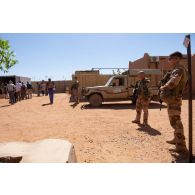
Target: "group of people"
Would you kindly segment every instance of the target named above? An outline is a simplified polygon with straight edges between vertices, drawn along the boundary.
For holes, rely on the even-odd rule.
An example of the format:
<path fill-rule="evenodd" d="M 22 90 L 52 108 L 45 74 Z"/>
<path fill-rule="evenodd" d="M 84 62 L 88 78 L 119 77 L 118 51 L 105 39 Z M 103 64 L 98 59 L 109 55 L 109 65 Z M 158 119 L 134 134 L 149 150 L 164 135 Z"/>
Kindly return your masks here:
<path fill-rule="evenodd" d="M 12 104 L 17 103 L 15 102 L 20 101 L 26 99 L 30 99 L 32 98 L 32 94 L 33 90 L 32 86 L 28 81 L 27 84 L 22 83 L 24 82 L 19 81 L 15 84 L 10 79 L 9 83 L 2 83 L 1 86 L 1 90 L 3 95 L 4 93 L 5 98 L 9 98 L 9 103 Z"/>
<path fill-rule="evenodd" d="M 10 79 L 9 83 L 1 83 L 0 86 L 1 94 L 5 95 L 4 96 L 4 98 L 9 98 L 9 102 L 10 104 L 14 104 L 19 101 L 26 99 L 31 99 L 32 97 L 33 92 L 33 88 L 31 84 L 27 81 L 26 85 L 24 82 L 18 81 L 15 85 Z M 48 79 L 48 83 L 47 81 L 46 84 L 44 80 L 39 83 L 37 81 L 37 96 L 41 96 L 39 95 L 42 94 L 42 96 L 47 95 L 49 95 L 50 104 L 53 104 L 54 98 L 54 94 L 56 87 L 53 81 L 50 80 L 52 79 Z"/>
<path fill-rule="evenodd" d="M 174 130 L 174 135 L 172 140 L 168 140 L 167 143 L 175 146 L 176 147 L 169 150 L 177 153 L 188 154 L 188 151 L 186 145 L 184 133 L 184 128 L 181 119 L 181 112 L 182 98 L 183 92 L 186 86 L 187 80 L 187 71 L 181 63 L 183 57 L 180 52 L 173 52 L 169 57 L 170 71 L 166 74 L 162 80 L 159 92 L 160 100 L 167 104 L 167 108 L 170 124 Z M 148 121 L 148 109 L 151 99 L 151 94 L 149 88 L 150 81 L 146 77 L 144 71 L 140 71 L 138 75 L 138 80 L 135 86 L 136 92 L 136 116 L 132 123 L 136 123 L 140 125 L 141 115 L 143 109 L 143 126 L 149 126 Z M 9 100 L 11 105 L 18 101 L 22 100 L 26 98 L 32 98 L 32 86 L 28 81 L 26 85 L 20 81 L 15 84 L 11 80 L 4 88 L 9 95 Z M 53 104 L 54 99 L 55 83 L 48 78 L 48 82 L 37 83 L 37 96 L 49 94 L 50 104 Z M 75 104 L 79 104 L 79 98 L 78 94 L 79 86 L 79 82 L 76 76 L 71 87 L 71 96 L 72 100 Z"/>
<path fill-rule="evenodd" d="M 170 148 L 169 150 L 176 153 L 181 154 L 188 155 L 188 151 L 186 145 L 184 133 L 184 128 L 181 119 L 181 114 L 182 96 L 186 86 L 187 82 L 187 71 L 185 67 L 181 63 L 183 55 L 179 52 L 173 52 L 169 57 L 170 71 L 166 74 L 162 80 L 166 82 L 161 82 L 160 90 L 159 92 L 160 100 L 167 104 L 167 108 L 170 124 L 174 130 L 174 134 L 173 139 L 167 141 L 167 143 L 175 146 L 174 148 Z M 137 97 L 136 104 L 136 118 L 131 122 L 134 123 L 140 124 L 141 113 L 143 109 L 143 126 L 149 126 L 148 121 L 148 107 L 151 99 L 150 95 L 149 86 L 149 80 L 145 77 L 145 73 L 141 70 L 138 75 L 138 80 L 136 84 Z"/>
<path fill-rule="evenodd" d="M 167 141 L 167 143 L 176 146 L 173 148 L 172 146 L 169 150 L 176 153 L 184 155 L 188 155 L 188 150 L 186 144 L 184 133 L 184 128 L 181 119 L 181 114 L 182 96 L 187 84 L 187 71 L 185 67 L 181 63 L 183 57 L 180 52 L 173 52 L 169 57 L 169 63 L 170 69 L 161 81 L 159 88 L 159 97 L 161 102 L 166 102 L 167 106 L 168 115 L 171 127 L 174 129 L 174 134 L 173 139 Z M 148 109 L 151 99 L 151 93 L 149 87 L 150 81 L 145 75 L 144 71 L 140 71 L 138 75 L 138 80 L 135 85 L 136 95 L 136 116 L 132 123 L 136 123 L 140 125 L 141 115 L 143 109 L 143 126 L 149 126 L 148 122 L 148 118 L 149 114 Z M 76 76 L 71 87 L 71 100 L 77 104 L 79 103 L 78 90 L 79 86 L 79 82 Z"/>
<path fill-rule="evenodd" d="M 186 144 L 184 133 L 184 128 L 181 119 L 181 114 L 182 96 L 187 84 L 187 70 L 181 62 L 183 57 L 180 52 L 173 52 L 169 57 L 169 63 L 170 69 L 161 81 L 159 88 L 159 97 L 161 102 L 166 102 L 167 106 L 168 115 L 171 127 L 174 129 L 174 134 L 173 139 L 167 141 L 168 144 L 175 145 L 169 149 L 172 152 L 178 153 L 180 155 L 188 156 L 188 150 Z M 132 123 L 136 123 L 140 125 L 141 115 L 143 109 L 143 123 L 142 125 L 146 127 L 149 126 L 148 119 L 149 114 L 148 109 L 151 99 L 151 94 L 149 86 L 150 86 L 150 81 L 145 75 L 144 71 L 140 71 L 138 75 L 138 80 L 135 85 L 136 97 L 136 116 Z M 79 85 L 79 80 L 75 76 L 71 89 L 71 100 L 77 104 L 79 103 L 78 91 Z"/>
<path fill-rule="evenodd" d="M 42 96 L 46 95 L 47 97 L 48 93 L 47 88 L 46 89 L 46 84 L 44 80 L 43 80 L 40 82 L 35 83 L 37 84 L 37 96 L 43 95 Z"/>

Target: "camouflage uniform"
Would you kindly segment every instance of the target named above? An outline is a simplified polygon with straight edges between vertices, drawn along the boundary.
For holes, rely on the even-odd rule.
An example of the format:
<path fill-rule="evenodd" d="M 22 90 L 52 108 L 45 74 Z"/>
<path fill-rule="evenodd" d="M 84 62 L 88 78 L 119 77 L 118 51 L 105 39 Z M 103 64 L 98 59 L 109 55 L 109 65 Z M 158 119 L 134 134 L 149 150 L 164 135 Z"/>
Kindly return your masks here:
<path fill-rule="evenodd" d="M 176 151 L 179 152 L 186 150 L 186 146 L 184 132 L 184 128 L 181 119 L 181 112 L 182 98 L 182 94 L 187 82 L 187 72 L 183 66 L 181 65 L 176 65 L 174 69 L 171 72 L 169 81 L 163 86 L 162 95 L 161 93 L 162 97 L 165 93 L 166 98 L 165 102 L 167 103 L 167 107 L 169 119 L 171 125 L 174 130 L 174 139 L 170 141 L 167 141 L 167 143 L 174 144 L 176 145 Z"/>
<path fill-rule="evenodd" d="M 148 87 L 149 89 L 149 80 L 145 79 L 142 80 L 138 81 L 137 81 L 136 85 L 137 89 L 137 97 L 138 95 L 136 102 L 136 111 L 137 113 L 135 121 L 141 122 L 140 121 L 141 115 L 142 109 L 144 113 L 143 116 L 143 122 L 144 124 L 148 124 L 148 108 L 150 101 L 150 93 Z"/>
<path fill-rule="evenodd" d="M 75 103 L 79 103 L 79 96 L 78 92 L 79 88 L 79 81 L 77 80 L 73 82 L 71 89 L 71 93 L 73 100 Z"/>

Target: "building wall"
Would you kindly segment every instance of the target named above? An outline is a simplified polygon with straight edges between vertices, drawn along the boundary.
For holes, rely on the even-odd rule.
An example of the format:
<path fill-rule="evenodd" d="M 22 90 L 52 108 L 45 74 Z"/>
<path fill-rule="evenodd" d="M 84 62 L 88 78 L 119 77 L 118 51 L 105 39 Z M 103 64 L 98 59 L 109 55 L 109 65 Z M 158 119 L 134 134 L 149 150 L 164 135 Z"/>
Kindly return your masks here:
<path fill-rule="evenodd" d="M 72 75 L 74 76 L 72 77 L 77 76 L 78 79 L 80 83 L 80 88 L 89 87 L 91 87 L 101 85 L 105 85 L 108 80 L 112 75 L 100 74 L 99 71 L 76 71 L 74 75 Z"/>
<path fill-rule="evenodd" d="M 24 83 L 25 84 L 27 84 L 28 81 L 30 83 L 31 82 L 31 78 L 26 77 L 16 76 L 16 82 L 20 81 Z"/>
<path fill-rule="evenodd" d="M 82 98 L 81 93 L 82 95 L 82 88 L 88 87 L 99 86 L 105 85 L 108 80 L 112 75 L 105 75 L 98 73 L 100 72 L 96 70 L 94 71 L 90 71 L 86 70 L 88 71 L 75 71 L 75 74 L 73 75 L 73 79 L 76 75 L 79 82 L 79 94 L 80 98 Z"/>
<path fill-rule="evenodd" d="M 170 69 L 169 67 L 168 60 L 168 56 L 155 56 L 153 57 L 148 54 L 143 54 L 145 55 L 141 58 L 133 62 L 129 62 L 129 69 L 146 69 L 150 68 L 152 69 L 154 68 L 161 69 L 164 73 Z M 192 56 L 192 90 L 194 97 L 195 95 L 195 54 L 193 55 Z M 187 57 L 185 54 L 182 62 L 187 69 Z M 158 59 L 157 62 L 153 61 L 152 62 L 152 58 L 154 58 Z M 157 80 L 160 80 L 160 77 L 156 77 Z"/>
<path fill-rule="evenodd" d="M 0 76 L 0 85 L 3 81 L 3 83 L 9 83 L 10 79 L 15 85 L 18 81 L 24 82 L 25 85 L 26 83 L 28 82 L 26 81 L 31 82 L 31 78 L 27 77 L 24 77 L 12 75 L 10 76 Z"/>
<path fill-rule="evenodd" d="M 4 90 L 2 91 L 1 87 L 2 83 L 6 84 L 4 83 L 9 83 L 10 79 L 15 85 L 18 81 L 24 82 L 25 85 L 26 83 L 28 82 L 26 81 L 31 82 L 31 78 L 18 76 L 14 75 L 9 75 L 11 76 L 0 76 L 0 99 L 4 98 L 4 94 L 3 96 L 2 94 Z"/>

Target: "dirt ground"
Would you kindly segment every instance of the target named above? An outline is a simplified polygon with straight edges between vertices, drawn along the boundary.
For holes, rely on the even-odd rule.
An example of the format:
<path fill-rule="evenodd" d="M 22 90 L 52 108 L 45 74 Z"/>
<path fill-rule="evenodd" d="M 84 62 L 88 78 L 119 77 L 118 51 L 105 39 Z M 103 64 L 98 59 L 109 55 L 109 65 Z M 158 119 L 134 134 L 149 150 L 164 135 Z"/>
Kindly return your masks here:
<path fill-rule="evenodd" d="M 165 141 L 173 137 L 173 131 L 169 124 L 166 107 L 164 105 L 161 111 L 159 109 L 159 104 L 154 102 L 150 103 L 149 118 L 149 122 L 152 128 L 147 128 L 130 123 L 135 117 L 135 106 L 130 104 L 129 102 L 105 103 L 101 108 L 92 108 L 86 103 L 80 103 L 77 107 L 70 106 L 73 104 L 69 102 L 69 95 L 65 94 L 55 94 L 54 105 L 42 105 L 48 103 L 49 99 L 48 97 L 38 97 L 34 96 L 31 100 L 24 100 L 9 107 L 8 100 L 0 99 L 0 142 L 15 141 L 26 141 L 31 142 L 37 140 L 48 138 L 58 138 L 68 140 L 74 144 L 78 162 L 171 162 L 172 157 L 168 149 L 171 146 Z M 184 99 L 182 109 L 182 119 L 184 124 L 186 137 L 188 137 L 188 105 L 186 100 Z M 193 125 L 195 128 L 195 120 L 193 120 Z"/>

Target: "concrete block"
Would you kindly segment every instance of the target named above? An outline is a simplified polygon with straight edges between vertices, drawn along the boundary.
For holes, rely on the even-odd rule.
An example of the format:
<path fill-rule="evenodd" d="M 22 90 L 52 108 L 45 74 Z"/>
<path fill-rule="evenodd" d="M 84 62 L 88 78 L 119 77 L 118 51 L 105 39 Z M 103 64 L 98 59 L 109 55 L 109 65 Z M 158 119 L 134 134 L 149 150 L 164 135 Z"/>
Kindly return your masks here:
<path fill-rule="evenodd" d="M 21 163 L 75 163 L 76 161 L 76 157 L 74 147 L 71 143 L 65 140 L 57 139 L 44 139 L 46 140 L 42 140 L 30 143 L 26 142 L 12 142 L 0 143 L 0 162 L 14 162 L 18 161 Z"/>

